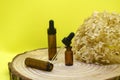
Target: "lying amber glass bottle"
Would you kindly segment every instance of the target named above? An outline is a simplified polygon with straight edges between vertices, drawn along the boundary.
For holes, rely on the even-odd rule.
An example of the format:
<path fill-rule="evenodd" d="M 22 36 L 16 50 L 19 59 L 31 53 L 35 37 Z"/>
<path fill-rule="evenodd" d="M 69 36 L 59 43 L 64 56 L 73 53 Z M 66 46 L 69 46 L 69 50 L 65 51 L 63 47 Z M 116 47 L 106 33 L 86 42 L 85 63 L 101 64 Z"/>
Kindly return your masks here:
<path fill-rule="evenodd" d="M 47 61 L 39 60 L 31 58 L 29 58 L 29 57 L 25 59 L 25 65 L 29 67 L 41 70 L 47 71 L 51 71 L 53 68 L 53 64 Z"/>

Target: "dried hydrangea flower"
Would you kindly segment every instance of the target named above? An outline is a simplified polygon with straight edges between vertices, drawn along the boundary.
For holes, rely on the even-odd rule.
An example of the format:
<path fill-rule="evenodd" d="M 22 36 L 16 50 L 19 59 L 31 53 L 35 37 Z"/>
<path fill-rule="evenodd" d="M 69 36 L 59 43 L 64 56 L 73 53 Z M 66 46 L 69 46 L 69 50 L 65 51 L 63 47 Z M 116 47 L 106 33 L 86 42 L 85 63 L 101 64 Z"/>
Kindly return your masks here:
<path fill-rule="evenodd" d="M 111 64 L 120 63 L 120 14 L 115 13 L 101 12 L 96 12 L 92 14 L 92 16 L 85 20 L 83 24 L 79 27 L 75 35 L 73 43 L 73 50 L 75 54 L 77 60 L 80 61 L 88 63 L 103 64 Z"/>

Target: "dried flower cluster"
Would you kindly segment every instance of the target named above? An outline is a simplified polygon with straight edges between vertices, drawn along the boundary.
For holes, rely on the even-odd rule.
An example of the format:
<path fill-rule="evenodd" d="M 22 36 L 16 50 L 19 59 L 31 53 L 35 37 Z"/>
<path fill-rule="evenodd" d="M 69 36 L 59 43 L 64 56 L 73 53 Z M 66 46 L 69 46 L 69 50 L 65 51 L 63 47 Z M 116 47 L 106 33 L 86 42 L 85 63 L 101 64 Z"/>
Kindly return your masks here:
<path fill-rule="evenodd" d="M 84 22 L 78 29 L 74 38 L 73 45 L 73 50 L 75 54 L 77 60 L 88 63 L 103 64 L 109 64 L 120 63 L 120 14 L 115 13 L 101 12 L 94 12 L 91 17 L 90 17 L 86 20 Z"/>

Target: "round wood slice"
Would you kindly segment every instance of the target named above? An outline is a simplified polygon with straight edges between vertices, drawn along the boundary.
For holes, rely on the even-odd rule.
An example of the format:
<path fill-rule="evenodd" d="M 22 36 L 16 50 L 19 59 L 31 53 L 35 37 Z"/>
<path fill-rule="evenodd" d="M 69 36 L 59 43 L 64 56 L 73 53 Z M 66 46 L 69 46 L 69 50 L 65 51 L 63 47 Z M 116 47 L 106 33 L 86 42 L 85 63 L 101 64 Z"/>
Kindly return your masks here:
<path fill-rule="evenodd" d="M 75 59 L 74 62 L 73 66 L 65 66 L 64 59 L 64 53 L 65 49 L 63 49 L 60 51 L 59 51 L 58 55 L 57 60 L 56 60 L 53 62 L 51 62 L 55 65 L 54 66 L 53 70 L 50 72 L 39 70 L 32 68 L 26 66 L 24 62 L 26 57 L 29 57 L 46 61 L 48 61 L 48 49 L 39 49 L 35 50 L 27 52 L 20 54 L 19 54 L 14 58 L 12 62 L 8 63 L 10 75 L 10 80 L 120 80 L 119 75 L 120 77 L 120 64 L 108 65 L 102 65 L 88 64 L 76 61 Z"/>

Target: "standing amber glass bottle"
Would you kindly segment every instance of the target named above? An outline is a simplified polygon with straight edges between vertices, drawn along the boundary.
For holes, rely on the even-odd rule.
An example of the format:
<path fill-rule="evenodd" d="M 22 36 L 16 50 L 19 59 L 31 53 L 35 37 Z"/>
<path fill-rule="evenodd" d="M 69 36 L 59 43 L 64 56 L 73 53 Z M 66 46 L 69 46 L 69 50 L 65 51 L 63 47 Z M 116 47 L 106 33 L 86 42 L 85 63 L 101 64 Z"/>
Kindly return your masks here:
<path fill-rule="evenodd" d="M 49 27 L 47 31 L 48 35 L 48 59 L 51 60 L 52 60 L 52 59 L 55 55 L 57 51 L 56 44 L 56 29 L 54 27 L 54 22 L 55 21 L 51 20 L 49 22 Z"/>
<path fill-rule="evenodd" d="M 70 49 L 73 47 L 69 46 L 67 48 L 66 46 L 65 57 L 65 65 L 69 66 L 73 65 L 73 51 Z"/>
<path fill-rule="evenodd" d="M 71 32 L 68 37 L 63 38 L 62 42 L 64 43 L 66 47 L 65 56 L 65 65 L 68 66 L 72 66 L 73 64 L 73 51 L 70 49 L 73 47 L 70 46 L 72 38 L 74 37 L 74 33 L 72 32 Z"/>

